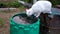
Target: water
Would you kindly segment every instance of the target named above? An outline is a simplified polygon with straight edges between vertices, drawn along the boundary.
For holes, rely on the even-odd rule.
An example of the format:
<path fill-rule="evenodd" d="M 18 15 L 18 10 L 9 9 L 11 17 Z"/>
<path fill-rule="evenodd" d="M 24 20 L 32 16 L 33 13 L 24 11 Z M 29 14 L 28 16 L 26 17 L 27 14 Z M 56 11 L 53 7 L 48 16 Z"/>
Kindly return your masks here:
<path fill-rule="evenodd" d="M 31 17 L 23 16 L 17 15 L 19 16 L 15 16 L 13 19 L 13 21 L 19 24 L 31 24 L 36 22 L 37 20 L 37 18 Z"/>
<path fill-rule="evenodd" d="M 29 23 L 22 19 L 25 19 L 23 18 L 19 18 L 21 17 L 17 16 L 13 18 L 13 21 L 19 24 L 29 24 Z"/>

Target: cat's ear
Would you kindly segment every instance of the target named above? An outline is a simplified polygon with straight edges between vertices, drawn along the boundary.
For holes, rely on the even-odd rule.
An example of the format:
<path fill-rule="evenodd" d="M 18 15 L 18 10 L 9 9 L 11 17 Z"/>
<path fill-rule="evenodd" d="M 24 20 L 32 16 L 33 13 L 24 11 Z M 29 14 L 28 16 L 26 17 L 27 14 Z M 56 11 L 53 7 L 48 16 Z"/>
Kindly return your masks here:
<path fill-rule="evenodd" d="M 26 9 L 27 12 L 29 9 Z"/>

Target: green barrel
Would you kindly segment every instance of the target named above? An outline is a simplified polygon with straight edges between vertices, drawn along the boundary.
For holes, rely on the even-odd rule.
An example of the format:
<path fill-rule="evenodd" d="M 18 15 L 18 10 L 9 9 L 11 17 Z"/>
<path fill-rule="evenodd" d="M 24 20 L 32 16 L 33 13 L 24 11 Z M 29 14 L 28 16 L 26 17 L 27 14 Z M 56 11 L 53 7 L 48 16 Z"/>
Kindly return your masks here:
<path fill-rule="evenodd" d="M 17 23 L 13 21 L 13 18 L 18 15 L 23 15 L 25 13 L 21 13 L 22 14 L 17 14 L 13 15 L 10 19 L 10 34 L 39 34 L 39 31 L 40 19 L 37 18 L 37 21 L 35 23 L 27 25 L 25 24 L 17 24 Z M 24 15 L 25 16 L 27 14 Z"/>

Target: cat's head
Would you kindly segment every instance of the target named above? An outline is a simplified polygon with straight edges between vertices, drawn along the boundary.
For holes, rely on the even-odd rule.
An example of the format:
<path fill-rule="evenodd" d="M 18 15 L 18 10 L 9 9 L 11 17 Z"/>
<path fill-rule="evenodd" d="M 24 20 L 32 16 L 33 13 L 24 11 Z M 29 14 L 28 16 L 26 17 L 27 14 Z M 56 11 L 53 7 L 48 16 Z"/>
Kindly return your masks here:
<path fill-rule="evenodd" d="M 26 12 L 27 16 L 30 16 L 34 14 L 34 11 L 31 9 L 26 9 Z"/>

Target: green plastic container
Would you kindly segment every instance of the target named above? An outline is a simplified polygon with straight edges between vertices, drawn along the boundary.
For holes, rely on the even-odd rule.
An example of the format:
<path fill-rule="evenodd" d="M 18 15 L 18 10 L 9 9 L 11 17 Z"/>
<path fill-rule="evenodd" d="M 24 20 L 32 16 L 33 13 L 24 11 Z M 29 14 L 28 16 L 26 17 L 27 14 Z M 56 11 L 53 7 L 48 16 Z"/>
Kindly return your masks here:
<path fill-rule="evenodd" d="M 35 23 L 27 25 L 25 24 L 17 24 L 17 23 L 13 21 L 13 17 L 17 16 L 15 15 L 21 15 L 25 13 L 20 13 L 22 14 L 16 14 L 10 18 L 10 34 L 39 34 L 39 31 L 40 19 L 37 19 L 37 21 Z M 24 16 L 25 16 L 25 15 L 24 14 Z"/>

